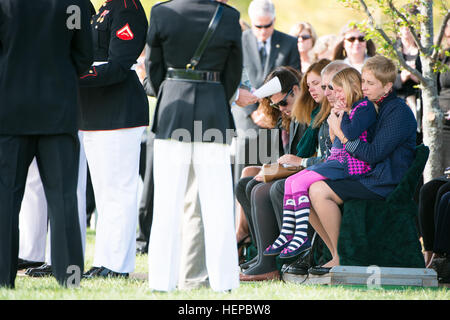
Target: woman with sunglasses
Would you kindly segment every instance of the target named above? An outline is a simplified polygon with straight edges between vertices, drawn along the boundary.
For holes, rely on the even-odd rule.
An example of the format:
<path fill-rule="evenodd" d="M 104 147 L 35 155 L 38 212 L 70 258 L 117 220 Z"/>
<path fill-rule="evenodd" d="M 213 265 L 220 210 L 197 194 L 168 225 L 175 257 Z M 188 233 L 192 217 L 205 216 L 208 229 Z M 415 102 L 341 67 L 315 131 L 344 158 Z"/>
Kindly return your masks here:
<path fill-rule="evenodd" d="M 309 66 L 314 62 L 314 57 L 312 51 L 317 39 L 317 35 L 314 29 L 310 23 L 306 22 L 298 22 L 290 30 L 289 34 L 297 38 L 298 39 L 297 46 L 299 52 L 301 64 L 301 72 L 304 73 L 308 70 Z"/>
<path fill-rule="evenodd" d="M 336 46 L 334 52 L 333 60 L 342 60 L 359 71 L 360 73 L 366 59 L 375 55 L 376 51 L 375 45 L 372 40 L 366 39 L 366 35 L 358 29 L 357 24 L 350 23 L 345 26 L 341 32 L 342 39 Z"/>
<path fill-rule="evenodd" d="M 282 231 L 276 241 L 264 251 L 264 255 L 278 255 L 282 258 L 291 258 L 310 248 L 311 243 L 307 233 L 310 209 L 310 201 L 308 193 L 310 185 L 315 182 L 329 179 L 336 180 L 347 178 L 357 179 L 372 170 L 369 164 L 355 158 L 345 151 L 345 145 L 330 129 L 330 137 L 333 142 L 330 155 L 325 162 L 316 164 L 307 168 L 300 172 L 287 178 L 285 185 Z M 350 140 L 359 139 L 365 142 L 369 139 L 367 129 L 376 122 L 376 112 L 374 104 L 364 97 L 361 87 L 361 76 L 358 70 L 351 68 L 345 68 L 335 74 L 331 82 L 336 98 L 333 111 L 342 115 L 341 129 Z"/>
<path fill-rule="evenodd" d="M 292 123 L 303 126 L 310 125 L 302 135 L 299 128 L 295 136 L 298 140 L 292 139 L 290 146 L 290 151 L 278 159 L 279 164 L 303 165 L 307 166 L 324 160 L 328 154 L 328 150 L 331 145 L 328 134 L 328 126 L 326 120 L 330 111 L 330 106 L 326 100 L 323 104 L 324 94 L 321 88 L 321 72 L 331 61 L 324 58 L 309 67 L 301 81 L 299 90 L 294 86 L 293 92 L 295 99 L 286 94 L 290 91 L 286 88 L 280 93 L 270 96 L 271 105 L 278 105 L 283 109 L 282 104 L 286 101 L 292 109 L 291 113 Z M 240 276 L 241 281 L 259 281 L 279 278 L 275 257 L 263 256 L 264 249 L 275 240 L 281 230 L 282 208 L 282 196 L 280 197 L 275 189 L 276 185 L 281 184 L 283 189 L 285 179 L 264 183 L 261 174 L 253 178 L 240 179 L 237 192 L 239 201 L 247 204 L 246 212 L 252 234 L 256 241 L 258 253 L 254 259 L 241 265 L 241 268 L 246 270 Z M 319 151 L 316 157 L 317 146 L 319 146 Z M 291 129 L 290 133 L 291 137 L 293 133 Z M 301 140 L 296 137 L 301 136 Z"/>
<path fill-rule="evenodd" d="M 266 82 L 275 77 L 279 78 L 285 92 L 279 92 L 273 96 L 281 96 L 282 99 L 276 103 L 272 103 L 269 97 L 262 100 L 257 110 L 268 124 L 273 128 L 278 129 L 280 138 L 279 143 L 282 147 L 278 148 L 281 154 L 290 153 L 290 145 L 294 144 L 294 149 L 305 129 L 306 128 L 298 128 L 298 126 L 291 123 L 291 111 L 295 96 L 299 88 L 297 84 L 301 80 L 301 75 L 297 70 L 286 66 L 277 68 L 267 76 Z M 246 189 L 251 190 L 256 184 L 261 183 L 262 179 L 254 180 L 253 178 L 261 171 L 261 166 L 248 166 L 243 169 L 240 179 L 237 185 L 236 195 L 240 209 L 236 231 L 240 260 L 243 253 L 242 249 L 251 243 L 250 238 L 254 233 L 249 228 L 248 222 L 250 214 L 250 207 L 249 198 L 246 194 Z"/>

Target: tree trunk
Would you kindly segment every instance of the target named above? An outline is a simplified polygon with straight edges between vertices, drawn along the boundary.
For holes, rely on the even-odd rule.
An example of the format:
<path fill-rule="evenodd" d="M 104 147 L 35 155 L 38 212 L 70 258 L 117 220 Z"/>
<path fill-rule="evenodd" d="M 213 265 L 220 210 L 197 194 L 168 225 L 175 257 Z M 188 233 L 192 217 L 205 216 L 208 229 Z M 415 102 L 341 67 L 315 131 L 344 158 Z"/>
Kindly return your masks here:
<path fill-rule="evenodd" d="M 443 148 L 442 144 L 443 118 L 443 113 L 439 106 L 437 87 L 437 77 L 431 66 L 432 62 L 430 55 L 425 56 L 421 55 L 422 73 L 427 82 L 422 84 L 423 116 L 422 120 L 423 136 L 423 143 L 430 148 L 430 154 L 424 172 L 424 183 L 443 174 L 443 165 L 442 160 Z M 433 43 L 433 2 L 430 0 L 422 0 L 419 7 L 420 13 L 429 18 L 421 24 L 421 43 L 424 48 L 431 50 Z"/>
<path fill-rule="evenodd" d="M 440 109 L 437 94 L 436 84 L 434 85 L 427 85 L 422 88 L 423 110 L 422 126 L 423 128 L 423 143 L 430 148 L 430 154 L 424 172 L 424 183 L 443 174 L 443 144 L 442 134 L 443 130 L 443 114 Z M 426 73 L 424 68 L 424 75 L 427 79 L 429 77 Z"/>

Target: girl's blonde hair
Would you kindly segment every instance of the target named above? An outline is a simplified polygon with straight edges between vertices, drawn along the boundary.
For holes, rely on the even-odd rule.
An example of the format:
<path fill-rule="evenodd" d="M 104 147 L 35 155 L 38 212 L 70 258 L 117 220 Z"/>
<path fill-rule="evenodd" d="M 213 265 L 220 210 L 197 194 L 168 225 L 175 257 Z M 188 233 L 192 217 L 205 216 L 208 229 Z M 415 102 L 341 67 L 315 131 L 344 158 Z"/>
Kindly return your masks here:
<path fill-rule="evenodd" d="M 361 80 L 361 74 L 354 68 L 350 67 L 342 70 L 336 73 L 333 77 L 331 81 L 332 86 L 337 86 L 343 88 L 346 98 L 347 103 L 346 107 L 350 109 L 355 102 L 359 100 L 363 99 L 364 95 L 362 91 Z"/>

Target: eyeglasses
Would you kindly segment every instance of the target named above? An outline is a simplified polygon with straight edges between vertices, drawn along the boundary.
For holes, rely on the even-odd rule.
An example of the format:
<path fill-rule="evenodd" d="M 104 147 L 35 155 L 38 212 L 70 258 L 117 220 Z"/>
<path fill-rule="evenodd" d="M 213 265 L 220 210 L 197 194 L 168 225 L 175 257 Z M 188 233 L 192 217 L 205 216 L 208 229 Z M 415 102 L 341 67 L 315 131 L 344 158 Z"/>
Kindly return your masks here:
<path fill-rule="evenodd" d="M 334 89 L 332 85 L 330 84 L 326 85 L 321 85 L 322 90 L 325 91 L 327 88 L 327 86 L 329 90 L 333 91 Z"/>
<path fill-rule="evenodd" d="M 273 21 L 268 24 L 266 25 L 255 25 L 253 26 L 259 29 L 264 29 L 269 28 L 273 25 Z"/>
<path fill-rule="evenodd" d="M 300 35 L 296 38 L 298 39 L 307 40 L 312 38 L 312 36 L 310 35 L 304 34 L 306 35 Z"/>
<path fill-rule="evenodd" d="M 361 36 L 357 37 L 351 37 L 344 39 L 346 40 L 353 43 L 356 39 L 357 40 L 360 42 L 365 42 L 366 40 L 365 41 L 364 36 Z"/>
<path fill-rule="evenodd" d="M 291 88 L 287 94 L 286 94 L 284 98 L 277 103 L 272 103 L 269 99 L 270 103 L 270 106 L 276 109 L 279 109 L 279 107 L 286 107 L 288 104 L 287 99 L 289 95 L 293 93 Z"/>

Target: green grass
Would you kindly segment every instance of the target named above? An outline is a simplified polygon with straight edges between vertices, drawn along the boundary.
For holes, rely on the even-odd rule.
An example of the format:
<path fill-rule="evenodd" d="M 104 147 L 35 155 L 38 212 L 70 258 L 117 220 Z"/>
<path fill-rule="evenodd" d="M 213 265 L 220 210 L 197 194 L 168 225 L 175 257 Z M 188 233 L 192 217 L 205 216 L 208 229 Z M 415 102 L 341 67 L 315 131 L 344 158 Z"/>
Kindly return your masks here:
<path fill-rule="evenodd" d="M 34 278 L 18 276 L 16 280 L 16 290 L 0 289 L 0 300 L 126 300 L 130 299 L 135 300 L 231 300 L 337 300 L 430 300 L 450 300 L 450 290 L 442 288 L 390 287 L 385 287 L 381 289 L 369 289 L 364 286 L 334 286 L 304 285 L 274 281 L 247 283 L 242 283 L 240 287 L 229 293 L 217 293 L 208 288 L 204 288 L 187 291 L 176 291 L 168 293 L 153 292 L 149 289 L 147 280 L 127 279 L 100 279 L 82 280 L 80 288 L 70 289 L 64 289 L 59 286 L 54 278 Z M 93 259 L 95 236 L 94 231 L 88 229 L 86 255 L 86 269 L 90 267 Z M 136 273 L 147 274 L 147 255 L 138 255 L 136 261 Z"/>

